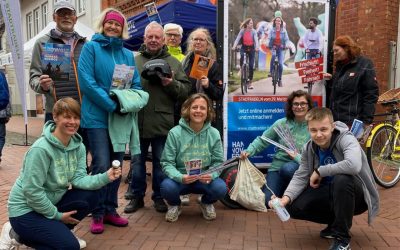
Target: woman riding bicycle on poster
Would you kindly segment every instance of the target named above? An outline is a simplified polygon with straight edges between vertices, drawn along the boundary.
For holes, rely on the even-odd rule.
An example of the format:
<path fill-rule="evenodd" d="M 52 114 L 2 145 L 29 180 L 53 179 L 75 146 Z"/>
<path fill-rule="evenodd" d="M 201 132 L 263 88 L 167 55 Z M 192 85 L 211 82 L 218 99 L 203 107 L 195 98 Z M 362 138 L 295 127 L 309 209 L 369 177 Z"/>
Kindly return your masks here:
<path fill-rule="evenodd" d="M 275 60 L 276 55 L 278 58 L 279 65 L 278 80 L 279 78 L 278 86 L 282 86 L 283 61 L 284 59 L 284 52 L 286 48 L 289 41 L 289 39 L 288 34 L 286 30 L 283 26 L 283 21 L 281 17 L 275 17 L 273 20 L 273 26 L 269 33 L 268 37 L 267 44 L 272 53 L 272 57 L 270 62 L 270 66 L 271 76 L 274 72 L 273 71 L 273 63 Z"/>
<path fill-rule="evenodd" d="M 249 65 L 249 70 L 248 89 L 253 89 L 252 83 L 254 67 L 255 51 L 259 51 L 259 44 L 256 30 L 253 27 L 253 21 L 251 18 L 247 18 L 240 26 L 240 31 L 237 36 L 234 42 L 232 49 L 235 50 L 238 44 L 242 44 L 240 51 L 240 66 L 244 65 L 243 64 L 244 53 L 246 53 L 248 57 Z"/>

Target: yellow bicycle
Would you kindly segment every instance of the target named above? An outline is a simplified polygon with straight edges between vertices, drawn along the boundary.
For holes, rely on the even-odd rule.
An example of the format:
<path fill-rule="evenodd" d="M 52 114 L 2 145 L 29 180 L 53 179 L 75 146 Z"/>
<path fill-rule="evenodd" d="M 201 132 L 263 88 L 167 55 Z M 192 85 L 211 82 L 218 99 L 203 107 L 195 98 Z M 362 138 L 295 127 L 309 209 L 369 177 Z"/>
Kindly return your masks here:
<path fill-rule="evenodd" d="M 385 188 L 393 187 L 400 179 L 400 119 L 399 117 L 400 111 L 399 107 L 400 103 L 400 88 L 396 89 L 393 89 L 383 94 L 379 97 L 378 102 L 387 109 L 387 113 L 379 114 L 375 116 L 385 116 L 386 120 L 380 123 L 373 128 L 366 142 L 367 156 L 375 181 L 381 186 Z"/>

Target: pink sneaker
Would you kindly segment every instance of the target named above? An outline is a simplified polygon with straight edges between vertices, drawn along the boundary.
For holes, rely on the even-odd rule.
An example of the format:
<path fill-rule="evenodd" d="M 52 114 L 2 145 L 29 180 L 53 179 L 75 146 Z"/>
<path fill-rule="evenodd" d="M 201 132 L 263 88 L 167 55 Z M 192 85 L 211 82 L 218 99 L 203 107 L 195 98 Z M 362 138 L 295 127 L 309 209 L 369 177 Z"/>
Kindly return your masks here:
<path fill-rule="evenodd" d="M 104 216 L 104 223 L 119 227 L 124 227 L 128 225 L 129 221 L 126 219 L 119 216 L 121 215 L 115 214 L 109 214 Z"/>
<path fill-rule="evenodd" d="M 103 233 L 104 229 L 103 218 L 93 218 L 92 221 L 90 228 L 91 233 L 95 234 L 99 234 Z"/>

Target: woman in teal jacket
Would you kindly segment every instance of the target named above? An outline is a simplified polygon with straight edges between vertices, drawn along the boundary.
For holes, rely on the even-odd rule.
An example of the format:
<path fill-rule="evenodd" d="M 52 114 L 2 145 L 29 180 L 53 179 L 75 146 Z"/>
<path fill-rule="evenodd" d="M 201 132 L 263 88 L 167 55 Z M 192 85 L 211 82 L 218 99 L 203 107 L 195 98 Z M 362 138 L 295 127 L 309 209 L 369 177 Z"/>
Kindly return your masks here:
<path fill-rule="evenodd" d="M 12 238 L 9 237 L 11 228 L 17 233 L 20 242 L 35 249 L 79 249 L 86 246 L 86 242 L 76 238 L 70 230 L 72 229 L 95 208 L 99 198 L 95 190 L 121 177 L 121 169 L 109 169 L 107 172 L 95 175 L 87 175 L 86 168 L 86 152 L 81 137 L 77 132 L 80 122 L 80 105 L 73 99 L 68 97 L 58 100 L 55 104 L 53 110 L 53 121 L 49 121 L 45 124 L 42 135 L 31 147 L 25 155 L 21 172 L 10 192 L 8 203 L 9 223 L 4 224 L 0 247 L 6 246 L 11 247 Z"/>
<path fill-rule="evenodd" d="M 262 136 L 270 139 L 282 145 L 287 146 L 287 142 L 279 136 L 275 129 L 278 127 L 287 127 L 293 138 L 293 140 L 298 152 L 289 152 L 279 148 L 277 149 L 270 167 L 269 166 L 266 178 L 268 187 L 280 198 L 289 183 L 295 171 L 298 169 L 301 158 L 301 153 L 300 151 L 302 148 L 310 138 L 305 119 L 305 115 L 313 106 L 311 97 L 306 91 L 298 90 L 291 93 L 288 97 L 286 107 L 286 117 L 278 120 L 271 126 L 263 132 Z M 256 155 L 271 145 L 259 136 L 253 140 L 246 150 L 241 153 L 241 157 L 244 158 L 250 157 Z M 266 206 L 272 195 L 271 191 L 264 187 Z"/>
<path fill-rule="evenodd" d="M 116 102 L 110 96 L 110 91 L 112 88 L 123 89 L 141 89 L 140 81 L 140 77 L 136 69 L 133 52 L 123 48 L 123 39 L 128 38 L 126 19 L 120 11 L 110 8 L 103 11 L 98 20 L 96 33 L 90 42 L 86 43 L 81 52 L 78 68 L 80 88 L 83 94 L 82 105 L 82 127 L 87 138 L 92 158 L 91 166 L 93 174 L 102 173 L 111 167 L 111 162 L 116 159 L 122 162 L 124 151 L 120 152 L 115 152 L 112 147 L 109 132 L 108 122 L 109 114 L 115 112 L 119 113 L 121 111 Z M 128 220 L 119 216 L 115 209 L 118 207 L 117 197 L 120 180 L 119 180 L 99 190 L 100 200 L 98 206 L 92 213 L 92 217 L 91 232 L 97 234 L 104 232 L 104 222 L 116 226 L 128 226 Z M 116 80 L 114 75 L 116 68 L 126 76 Z M 120 80 L 125 78 L 129 81 Z M 128 66 L 132 67 L 126 70 Z M 119 85 L 116 83 L 123 82 Z"/>
<path fill-rule="evenodd" d="M 164 172 L 167 176 L 161 184 L 161 195 L 167 202 L 169 206 L 166 216 L 166 220 L 170 222 L 175 222 L 178 218 L 181 212 L 181 203 L 180 196 L 191 193 L 202 194 L 199 202 L 203 215 L 206 220 L 214 220 L 216 216 L 215 210 L 213 204 L 219 199 L 225 196 L 227 188 L 223 180 L 219 178 L 219 172 L 214 172 L 202 175 L 201 172 L 214 168 L 222 164 L 224 160 L 223 155 L 223 149 L 219 131 L 211 126 L 210 123 L 215 116 L 210 99 L 204 93 L 197 93 L 189 97 L 184 103 L 181 110 L 181 118 L 178 125 L 171 129 L 168 135 L 161 159 L 161 165 Z"/>

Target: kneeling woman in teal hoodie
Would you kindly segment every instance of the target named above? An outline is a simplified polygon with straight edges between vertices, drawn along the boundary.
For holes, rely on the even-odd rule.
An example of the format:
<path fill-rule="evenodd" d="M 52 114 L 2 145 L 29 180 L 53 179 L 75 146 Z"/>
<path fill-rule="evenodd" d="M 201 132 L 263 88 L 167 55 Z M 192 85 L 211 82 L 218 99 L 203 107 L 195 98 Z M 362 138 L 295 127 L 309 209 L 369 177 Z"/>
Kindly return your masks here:
<path fill-rule="evenodd" d="M 12 188 L 9 196 L 8 205 L 9 218 L 12 228 L 17 234 L 21 243 L 36 249 L 79 249 L 87 246 L 84 241 L 75 237 L 71 230 L 94 209 L 98 202 L 97 189 L 121 177 L 121 168 L 111 168 L 106 172 L 95 175 L 87 175 L 86 168 L 86 152 L 81 136 L 77 133 L 80 123 L 80 105 L 73 99 L 68 97 L 58 100 L 55 104 L 53 110 L 53 121 L 49 121 L 45 124 L 42 135 L 31 147 L 25 155 L 22 168 L 20 174 Z M 11 244 L 12 237 L 3 237 L 10 235 L 11 228 L 8 221 L 3 228 L 2 241 L 7 238 L 10 242 L 0 242 L 4 244 Z"/>
<path fill-rule="evenodd" d="M 178 125 L 171 129 L 168 135 L 161 159 L 161 166 L 167 177 L 161 184 L 161 194 L 170 206 L 166 214 L 166 220 L 170 222 L 175 222 L 178 218 L 181 212 L 181 205 L 180 195 L 193 193 L 202 195 L 199 199 L 199 203 L 203 216 L 207 220 L 214 220 L 216 216 L 215 210 L 213 204 L 219 199 L 224 197 L 227 191 L 226 183 L 218 177 L 220 172 L 213 172 L 210 174 L 201 174 L 201 172 L 214 168 L 223 163 L 223 148 L 220 136 L 219 131 L 210 125 L 215 115 L 210 99 L 206 95 L 201 93 L 197 93 L 189 97 L 184 103 L 181 110 L 181 118 Z"/>

